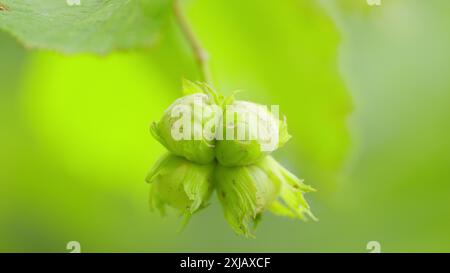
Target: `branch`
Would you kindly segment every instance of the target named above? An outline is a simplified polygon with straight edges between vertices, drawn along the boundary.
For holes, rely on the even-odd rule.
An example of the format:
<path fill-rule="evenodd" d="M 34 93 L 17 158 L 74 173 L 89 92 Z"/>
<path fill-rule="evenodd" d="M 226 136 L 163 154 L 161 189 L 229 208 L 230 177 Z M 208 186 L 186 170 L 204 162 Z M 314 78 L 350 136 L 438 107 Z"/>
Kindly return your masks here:
<path fill-rule="evenodd" d="M 212 84 L 212 81 L 208 62 L 209 58 L 207 53 L 198 40 L 190 26 L 182 10 L 181 5 L 181 0 L 174 0 L 173 5 L 174 14 L 178 24 L 190 47 L 199 66 L 202 78 L 202 80 L 208 84 Z"/>

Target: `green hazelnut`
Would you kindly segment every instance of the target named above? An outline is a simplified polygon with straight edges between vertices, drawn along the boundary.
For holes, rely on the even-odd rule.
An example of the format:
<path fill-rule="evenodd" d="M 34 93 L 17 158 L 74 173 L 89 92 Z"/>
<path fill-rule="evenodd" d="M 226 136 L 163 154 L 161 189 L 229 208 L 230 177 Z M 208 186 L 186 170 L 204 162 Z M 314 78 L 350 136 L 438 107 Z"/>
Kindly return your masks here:
<path fill-rule="evenodd" d="M 190 215 L 207 204 L 213 188 L 212 181 L 215 164 L 202 165 L 194 163 L 183 158 L 171 154 L 167 154 L 158 161 L 148 175 L 146 181 L 151 184 L 150 193 L 150 205 L 152 209 L 158 209 L 164 215 L 166 205 L 178 210 L 183 214 Z"/>
<path fill-rule="evenodd" d="M 224 166 L 241 166 L 253 164 L 265 156 L 269 154 L 285 144 L 289 140 L 290 136 L 287 130 L 287 126 L 286 122 L 280 120 L 264 106 L 255 103 L 244 101 L 235 101 L 224 107 L 225 110 L 220 123 L 223 127 L 217 130 L 216 137 L 216 147 L 215 151 L 218 162 Z"/>
<path fill-rule="evenodd" d="M 185 94 L 190 94 L 176 100 L 165 112 L 160 121 L 152 124 L 151 129 L 152 135 L 172 153 L 185 158 L 193 162 L 201 164 L 207 164 L 214 161 L 215 153 L 214 149 L 215 141 L 215 129 L 217 121 L 217 116 L 220 116 L 222 110 L 216 104 L 219 99 L 217 93 L 205 85 L 196 84 L 186 81 L 184 83 L 184 90 Z"/>
<path fill-rule="evenodd" d="M 289 172 L 270 156 L 266 156 L 259 161 L 252 165 L 236 167 L 227 167 L 219 165 L 216 167 L 214 178 L 218 196 L 222 206 L 226 220 L 235 232 L 247 236 L 252 237 L 249 225 L 252 223 L 256 224 L 264 211 L 269 210 L 275 214 L 304 220 L 308 217 L 315 219 L 309 209 L 309 206 L 303 196 L 304 192 L 309 192 L 314 190 Z"/>

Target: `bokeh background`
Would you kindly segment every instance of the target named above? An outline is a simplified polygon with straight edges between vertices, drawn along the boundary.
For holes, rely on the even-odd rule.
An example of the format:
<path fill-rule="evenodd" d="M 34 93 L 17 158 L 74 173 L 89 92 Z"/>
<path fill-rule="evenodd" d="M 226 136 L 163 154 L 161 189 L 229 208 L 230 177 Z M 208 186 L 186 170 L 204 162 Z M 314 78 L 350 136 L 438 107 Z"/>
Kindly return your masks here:
<path fill-rule="evenodd" d="M 383 252 L 431 252 L 450 251 L 450 57 L 450 2 L 445 0 L 382 0 L 381 6 L 371 7 L 363 0 L 216 0 L 191 0 L 185 6 L 190 22 L 209 53 L 216 87 L 226 95 L 240 88 L 240 97 L 267 104 L 278 104 L 287 118 L 293 139 L 274 156 L 286 166 L 320 191 L 306 196 L 320 221 L 305 223 L 266 214 L 253 239 L 236 236 L 227 225 L 215 195 L 210 207 L 195 216 L 183 233 L 176 233 L 181 221 L 173 214 L 163 219 L 148 209 L 148 186 L 144 181 L 147 172 L 164 150 L 149 134 L 149 123 L 159 118 L 165 108 L 180 95 L 181 78 L 198 79 L 198 71 L 190 50 L 173 21 L 162 31 L 158 44 L 151 49 L 100 56 L 83 55 L 65 56 L 51 52 L 26 50 L 7 34 L 0 34 L 0 252 L 66 252 L 67 241 L 79 241 L 84 252 L 366 252 L 367 241 L 379 241 Z"/>

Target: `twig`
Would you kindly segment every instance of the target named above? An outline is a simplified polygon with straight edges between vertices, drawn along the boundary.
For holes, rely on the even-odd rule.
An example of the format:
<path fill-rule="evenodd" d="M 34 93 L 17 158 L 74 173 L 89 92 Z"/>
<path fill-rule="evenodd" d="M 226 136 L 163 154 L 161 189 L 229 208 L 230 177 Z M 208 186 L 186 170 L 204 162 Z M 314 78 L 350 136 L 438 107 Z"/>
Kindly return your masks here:
<path fill-rule="evenodd" d="M 202 78 L 203 81 L 211 85 L 212 81 L 208 62 L 209 58 L 207 53 L 198 40 L 190 26 L 182 10 L 181 4 L 181 0 L 174 0 L 173 5 L 174 14 L 180 28 L 187 41 L 193 52 L 195 58 L 199 66 Z"/>

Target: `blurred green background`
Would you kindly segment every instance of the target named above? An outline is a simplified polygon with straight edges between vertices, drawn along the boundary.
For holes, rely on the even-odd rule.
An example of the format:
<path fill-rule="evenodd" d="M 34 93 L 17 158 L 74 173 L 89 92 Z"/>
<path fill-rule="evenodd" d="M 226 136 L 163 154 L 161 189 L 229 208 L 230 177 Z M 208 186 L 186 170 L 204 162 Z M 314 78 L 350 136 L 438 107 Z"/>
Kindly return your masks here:
<path fill-rule="evenodd" d="M 378 7 L 369 6 L 364 0 L 264 0 L 191 0 L 185 6 L 191 23 L 211 58 L 211 65 L 217 89 L 226 94 L 238 89 L 245 91 L 239 97 L 267 104 L 279 104 L 281 112 L 286 114 L 293 139 L 274 155 L 286 166 L 320 191 L 306 195 L 320 221 L 304 223 L 266 214 L 253 239 L 236 236 L 227 225 L 215 195 L 210 207 L 195 216 L 183 233 L 176 233 L 180 220 L 174 215 L 164 218 L 148 209 L 148 186 L 144 181 L 147 172 L 164 150 L 149 134 L 149 123 L 160 118 L 164 109 L 180 94 L 181 78 L 198 79 L 198 71 L 191 53 L 174 22 L 165 28 L 156 47 L 148 50 L 116 53 L 102 57 L 87 55 L 65 56 L 50 52 L 26 51 L 4 32 L 0 34 L 0 252 L 66 252 L 67 241 L 79 241 L 84 252 L 366 252 L 367 241 L 379 241 L 383 252 L 450 251 L 450 34 L 450 2 L 446 0 L 386 0 Z"/>

